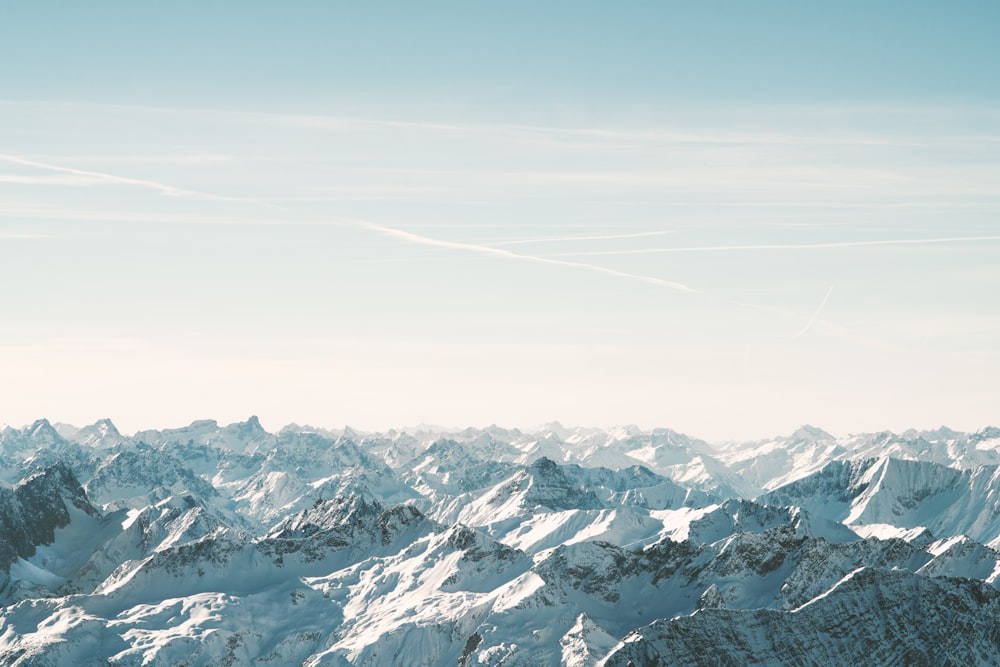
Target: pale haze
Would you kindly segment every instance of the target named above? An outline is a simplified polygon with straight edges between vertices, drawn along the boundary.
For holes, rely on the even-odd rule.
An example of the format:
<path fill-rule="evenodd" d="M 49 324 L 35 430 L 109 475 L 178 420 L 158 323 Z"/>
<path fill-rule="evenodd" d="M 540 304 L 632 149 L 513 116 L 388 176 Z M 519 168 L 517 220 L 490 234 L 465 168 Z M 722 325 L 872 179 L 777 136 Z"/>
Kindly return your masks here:
<path fill-rule="evenodd" d="M 184 424 L 203 417 L 234 422 L 256 413 L 272 431 L 287 423 L 379 429 L 417 424 L 529 426 L 554 420 L 567 424 L 665 426 L 708 439 L 759 438 L 813 423 L 835 434 L 942 425 L 969 431 L 1000 422 L 1000 25 L 1000 3 L 796 3 L 238 3 L 162 3 L 9 2 L 0 8 L 0 422 L 18 426 L 42 417 L 81 425 L 108 416 L 124 431 Z"/>

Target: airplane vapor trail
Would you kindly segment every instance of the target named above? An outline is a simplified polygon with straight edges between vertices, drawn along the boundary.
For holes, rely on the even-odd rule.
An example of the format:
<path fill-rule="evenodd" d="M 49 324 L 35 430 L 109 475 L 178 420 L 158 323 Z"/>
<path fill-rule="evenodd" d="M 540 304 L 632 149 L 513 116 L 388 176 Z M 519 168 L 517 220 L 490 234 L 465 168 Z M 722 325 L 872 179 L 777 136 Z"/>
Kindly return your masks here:
<path fill-rule="evenodd" d="M 626 239 L 665 235 L 673 233 L 670 231 L 660 230 L 662 231 L 654 231 L 620 234 L 581 236 L 555 237 L 530 238 L 498 242 L 493 244 L 495 246 L 501 246 L 551 242 L 568 242 L 585 241 Z"/>
<path fill-rule="evenodd" d="M 681 292 L 694 293 L 698 291 L 684 284 L 651 276 L 640 275 L 601 266 L 580 262 L 516 253 L 500 248 L 470 243 L 442 240 L 368 222 L 360 221 L 355 225 L 378 233 L 414 244 L 459 250 L 478 254 L 547 265 L 574 268 L 658 286 Z"/>
<path fill-rule="evenodd" d="M 819 319 L 819 317 L 823 310 L 833 291 L 833 286 L 831 286 L 810 318 L 800 330 L 787 339 L 789 341 L 794 340 L 799 338 L 809 331 L 816 323 Z"/>
<path fill-rule="evenodd" d="M 47 163 L 12 155 L 0 154 L 0 160 L 19 165 L 56 172 L 91 178 L 101 182 L 141 187 L 156 190 L 165 195 L 176 197 L 188 197 L 206 200 L 231 201 L 251 201 L 245 199 L 215 195 L 173 186 L 152 180 L 132 178 L 104 172 L 80 169 Z"/>

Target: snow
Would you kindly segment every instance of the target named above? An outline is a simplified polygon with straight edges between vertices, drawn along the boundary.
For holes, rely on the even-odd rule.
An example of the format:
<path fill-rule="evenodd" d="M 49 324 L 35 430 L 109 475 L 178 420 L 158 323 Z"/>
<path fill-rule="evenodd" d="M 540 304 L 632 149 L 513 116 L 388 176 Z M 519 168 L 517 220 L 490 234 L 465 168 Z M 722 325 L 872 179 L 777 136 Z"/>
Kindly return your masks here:
<path fill-rule="evenodd" d="M 909 528 L 903 528 L 883 523 L 870 523 L 868 524 L 855 524 L 851 526 L 852 530 L 863 538 L 873 538 L 881 540 L 900 539 L 907 541 L 912 541 L 923 538 L 927 533 L 927 528 L 920 526 Z"/>
<path fill-rule="evenodd" d="M 534 572 L 528 572 L 498 589 L 496 598 L 493 604 L 493 611 L 499 613 L 514 609 L 544 586 L 546 582 Z"/>
<path fill-rule="evenodd" d="M 10 567 L 9 575 L 13 579 L 19 579 L 54 590 L 64 583 L 64 579 L 47 570 L 19 557 Z"/>
<path fill-rule="evenodd" d="M 662 523 L 649 514 L 620 508 L 619 510 L 574 510 L 535 514 L 522 521 L 489 526 L 489 532 L 506 544 L 525 551 L 537 552 L 563 544 L 571 544 L 583 541 L 602 540 L 616 544 L 627 545 L 647 542 L 662 533 Z"/>
<path fill-rule="evenodd" d="M 792 610 L 792 613 L 800 612 L 804 609 L 819 602 L 830 595 L 840 587 L 849 581 L 859 573 L 867 569 L 863 566 L 853 570 L 839 580 L 825 592 L 819 595 L 802 605 Z"/>
<path fill-rule="evenodd" d="M 675 510 L 650 511 L 650 516 L 660 521 L 663 525 L 662 536 L 675 541 L 683 541 L 688 539 L 692 523 L 719 509 L 719 504 L 714 504 L 701 508 L 682 508 Z"/>

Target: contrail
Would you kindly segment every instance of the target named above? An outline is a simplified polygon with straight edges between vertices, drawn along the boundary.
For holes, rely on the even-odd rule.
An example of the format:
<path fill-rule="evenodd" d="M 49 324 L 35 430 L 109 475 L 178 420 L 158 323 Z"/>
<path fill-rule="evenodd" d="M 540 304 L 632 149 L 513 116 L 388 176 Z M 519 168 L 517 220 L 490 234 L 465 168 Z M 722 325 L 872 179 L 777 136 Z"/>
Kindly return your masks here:
<path fill-rule="evenodd" d="M 940 243 L 964 243 L 990 241 L 1000 241 L 1000 236 L 968 236 L 964 237 L 948 237 L 917 239 L 896 239 L 788 244 L 765 244 L 698 246 L 594 251 L 574 252 L 544 255 L 548 258 L 571 256 L 599 256 L 645 254 L 683 253 L 723 251 L 785 250 L 808 249 L 826 249 L 877 246 L 933 244 Z"/>
<path fill-rule="evenodd" d="M 674 233 L 670 231 L 650 231 L 637 233 L 604 235 L 584 236 L 554 237 L 533 238 L 505 241 L 494 243 L 493 246 L 501 246 L 550 242 L 567 242 L 624 239 L 666 235 Z"/>
<path fill-rule="evenodd" d="M 190 197 L 194 198 L 224 201 L 252 201 L 248 199 L 225 197 L 177 187 L 155 181 L 120 176 L 103 172 L 79 169 L 46 163 L 11 155 L 0 154 L 0 160 L 35 168 L 97 179 L 103 182 L 142 187 L 156 190 L 165 195 L 176 197 Z"/>
<path fill-rule="evenodd" d="M 437 239 L 365 221 L 346 221 L 332 224 L 346 224 L 365 229 L 414 244 L 451 249 L 502 258 L 577 269 L 656 286 L 686 293 L 698 293 L 710 298 L 720 298 L 679 282 L 628 272 L 583 262 L 560 259 L 555 256 L 539 256 L 516 253 L 497 247 Z M 0 160 L 40 169 L 99 179 L 106 182 L 149 188 L 170 196 L 226 201 L 262 203 L 251 198 L 225 197 L 177 187 L 151 180 L 131 178 L 107 173 L 54 165 L 12 155 L 0 154 Z M 673 248 L 631 251 L 616 251 L 581 253 L 575 255 L 630 254 L 641 252 L 693 252 L 698 251 L 843 247 L 873 245 L 984 241 L 1000 240 L 1000 236 L 984 236 L 885 241 L 867 241 L 814 244 L 786 244 L 743 246 L 712 246 L 689 248 Z M 832 291 L 832 286 L 819 306 L 803 328 L 787 340 L 798 339 L 815 325 Z M 648 236 L 671 233 L 666 231 L 576 238 L 572 240 L 591 240 Z M 730 304 L 780 312 L 786 315 L 790 313 L 757 305 L 721 299 Z M 523 243 L 534 242 L 526 239 Z"/>
<path fill-rule="evenodd" d="M 574 268 L 658 286 L 682 292 L 694 293 L 699 291 L 684 284 L 655 277 L 635 274 L 586 263 L 521 254 L 498 248 L 476 244 L 442 240 L 421 235 L 364 221 L 359 221 L 351 224 L 414 244 L 452 249 L 503 258 L 549 265 Z"/>
<path fill-rule="evenodd" d="M 833 291 L 833 286 L 831 286 L 821 302 L 803 328 L 786 340 L 789 341 L 794 340 L 799 338 L 809 331 L 818 320 L 821 313 Z"/>
<path fill-rule="evenodd" d="M 798 318 L 799 314 L 788 310 L 732 300 L 695 289 L 684 284 L 653 277 L 630 273 L 586 263 L 515 253 L 500 248 L 432 238 L 362 220 L 340 222 L 414 244 L 458 250 L 508 259 L 579 269 L 653 285 L 687 293 L 693 293 L 728 304 Z M 821 325 L 825 333 L 871 347 L 886 349 L 890 347 L 880 341 L 859 337 L 840 327 L 825 322 L 819 318 L 833 290 L 831 286 L 818 307 L 802 328 L 792 336 L 783 340 L 787 342 L 801 337 L 816 325 Z"/>

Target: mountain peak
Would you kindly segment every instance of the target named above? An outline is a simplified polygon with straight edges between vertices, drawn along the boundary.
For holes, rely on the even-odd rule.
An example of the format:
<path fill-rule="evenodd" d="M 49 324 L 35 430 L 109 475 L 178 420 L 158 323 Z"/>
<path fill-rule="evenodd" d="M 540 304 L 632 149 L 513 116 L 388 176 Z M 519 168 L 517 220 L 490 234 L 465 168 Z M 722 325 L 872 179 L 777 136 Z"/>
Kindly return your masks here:
<path fill-rule="evenodd" d="M 96 421 L 91 427 L 92 428 L 103 437 L 113 437 L 120 438 L 121 434 L 112 421 L 108 418 L 103 418 Z"/>
<path fill-rule="evenodd" d="M 836 439 L 834 436 L 822 429 L 808 424 L 799 427 L 796 431 L 791 434 L 790 439 L 801 441 L 831 441 Z"/>
<path fill-rule="evenodd" d="M 56 431 L 47 418 L 42 418 L 33 422 L 29 428 L 29 431 L 34 435 L 42 431 L 50 431 L 54 433 Z"/>
<path fill-rule="evenodd" d="M 974 434 L 974 437 L 980 441 L 996 439 L 1000 438 L 1000 428 L 992 426 L 987 426 Z"/>
<path fill-rule="evenodd" d="M 42 418 L 35 421 L 26 430 L 26 434 L 34 443 L 42 445 L 53 445 L 64 441 L 57 431 L 47 419 Z"/>
<path fill-rule="evenodd" d="M 71 439 L 77 443 L 94 447 L 103 446 L 113 446 L 119 444 L 125 440 L 111 420 L 107 418 L 101 418 L 93 424 L 77 430 Z"/>
<path fill-rule="evenodd" d="M 559 467 L 557 463 L 548 457 L 542 456 L 536 460 L 531 464 L 531 468 L 535 469 L 543 475 L 548 476 L 555 474 L 559 471 Z"/>
<path fill-rule="evenodd" d="M 238 422 L 227 427 L 236 431 L 240 437 L 251 440 L 268 434 L 262 426 L 257 415 L 252 415 L 244 422 Z"/>

